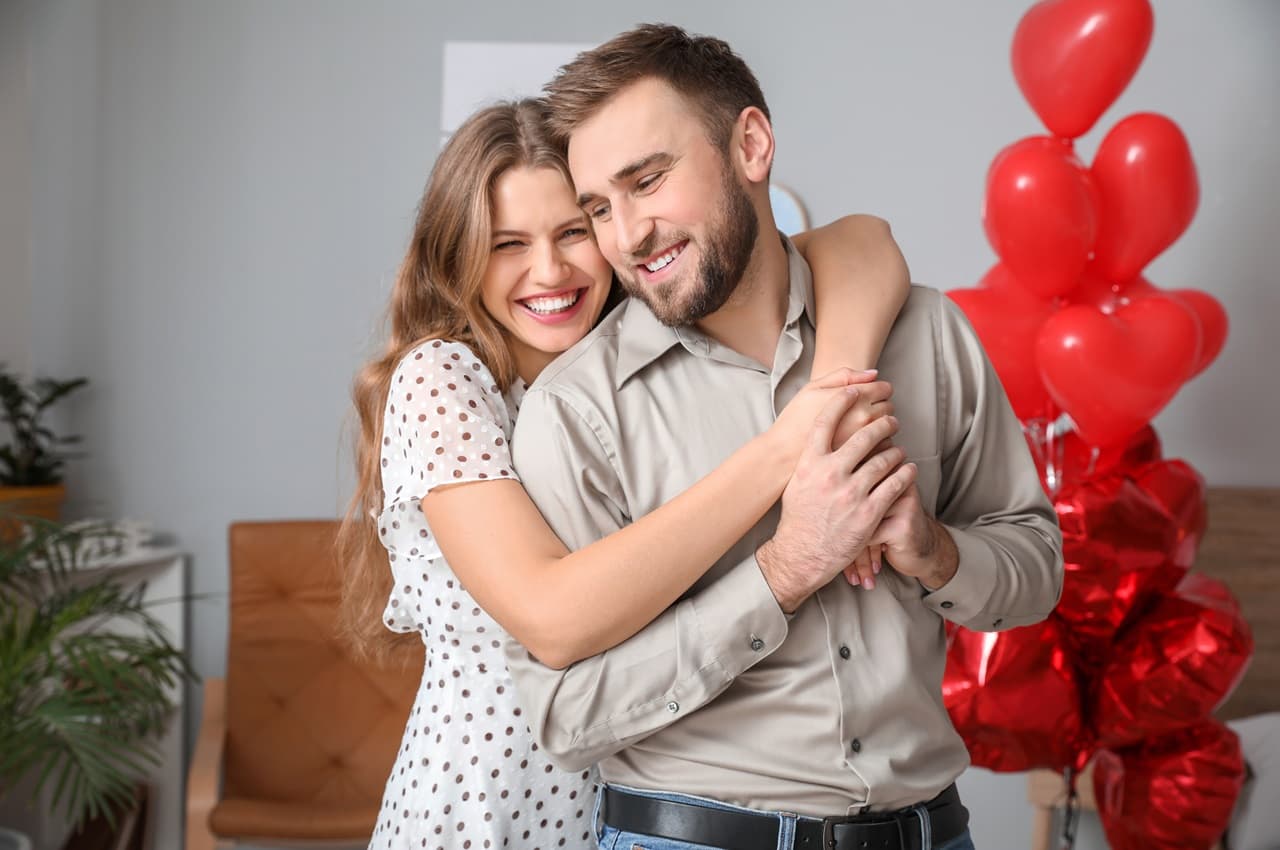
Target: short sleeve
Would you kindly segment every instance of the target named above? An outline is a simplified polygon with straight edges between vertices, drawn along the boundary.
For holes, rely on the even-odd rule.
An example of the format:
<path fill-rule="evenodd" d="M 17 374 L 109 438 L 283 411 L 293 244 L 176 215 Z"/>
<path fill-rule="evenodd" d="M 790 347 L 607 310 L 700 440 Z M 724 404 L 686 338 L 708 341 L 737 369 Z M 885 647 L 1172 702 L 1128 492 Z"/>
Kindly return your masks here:
<path fill-rule="evenodd" d="M 517 479 L 512 466 L 508 441 L 510 424 L 506 403 L 490 372 L 466 345 L 434 339 L 413 350 L 401 361 L 391 380 L 384 420 L 381 462 L 386 506 L 424 496 L 437 485 L 496 479 Z"/>

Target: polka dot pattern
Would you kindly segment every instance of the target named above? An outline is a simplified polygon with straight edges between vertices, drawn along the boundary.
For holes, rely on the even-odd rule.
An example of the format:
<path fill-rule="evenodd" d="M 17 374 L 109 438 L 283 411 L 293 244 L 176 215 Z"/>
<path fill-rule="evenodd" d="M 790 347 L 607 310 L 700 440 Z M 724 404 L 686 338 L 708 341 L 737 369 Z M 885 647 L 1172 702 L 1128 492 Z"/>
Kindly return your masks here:
<path fill-rule="evenodd" d="M 523 384 L 503 397 L 488 371 L 465 345 L 437 340 L 426 342 L 405 356 L 393 377 L 385 414 L 381 458 L 384 507 L 378 518 L 380 538 L 387 552 L 395 583 L 384 612 L 384 622 L 392 631 L 420 633 L 427 649 L 424 674 L 386 790 L 370 850 L 532 848 L 582 850 L 591 846 L 590 821 L 594 800 L 595 771 L 567 774 L 552 766 L 535 743 L 517 702 L 501 648 L 505 633 L 471 598 L 444 560 L 421 510 L 421 498 L 437 484 L 517 478 L 511 464 L 508 444 Z"/>

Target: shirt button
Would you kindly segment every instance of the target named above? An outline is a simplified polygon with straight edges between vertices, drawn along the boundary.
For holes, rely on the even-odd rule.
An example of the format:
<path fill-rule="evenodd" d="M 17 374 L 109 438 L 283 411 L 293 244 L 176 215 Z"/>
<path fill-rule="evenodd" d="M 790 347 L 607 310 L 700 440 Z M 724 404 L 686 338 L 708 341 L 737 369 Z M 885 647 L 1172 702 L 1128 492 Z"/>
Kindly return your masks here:
<path fill-rule="evenodd" d="M 760 652 L 764 647 L 764 641 L 758 637 L 752 636 L 750 643 L 750 647 L 753 651 Z"/>
<path fill-rule="evenodd" d="M 993 628 L 999 627 L 1003 622 L 1003 618 L 997 618 L 993 623 Z"/>
<path fill-rule="evenodd" d="M 679 708 L 679 704 L 675 701 L 669 701 L 666 706 L 668 711 L 672 713 L 678 712 Z"/>
<path fill-rule="evenodd" d="M 850 648 L 846 645 L 839 646 L 839 654 L 842 659 L 849 659 L 851 656 L 851 652 Z"/>
<path fill-rule="evenodd" d="M 862 746 L 860 740 L 855 738 L 851 743 L 850 747 L 852 752 L 856 754 L 860 753 Z"/>
<path fill-rule="evenodd" d="M 940 604 L 943 609 L 950 609 L 954 607 L 954 603 L 951 601 L 944 601 L 940 603 Z"/>

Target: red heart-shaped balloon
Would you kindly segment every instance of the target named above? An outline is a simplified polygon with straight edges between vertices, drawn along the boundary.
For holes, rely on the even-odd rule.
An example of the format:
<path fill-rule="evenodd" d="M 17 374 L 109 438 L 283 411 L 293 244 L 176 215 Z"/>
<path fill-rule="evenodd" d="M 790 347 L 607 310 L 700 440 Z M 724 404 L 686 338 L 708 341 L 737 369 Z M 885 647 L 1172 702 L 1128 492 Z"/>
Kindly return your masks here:
<path fill-rule="evenodd" d="M 1219 842 L 1230 821 L 1245 778 L 1245 764 L 1238 737 L 1221 723 L 1207 718 L 1189 730 L 1136 747 L 1118 751 L 1100 750 L 1095 761 L 1094 790 L 1108 846 L 1116 850 L 1177 850 L 1194 847 L 1209 847 Z"/>
<path fill-rule="evenodd" d="M 1200 352 L 1199 323 L 1192 310 L 1176 299 L 1154 295 L 1117 308 L 1111 316 L 1085 305 L 1070 306 L 1052 315 L 1043 325 L 1037 343 L 1037 362 L 1050 397 L 1072 417 L 1081 436 L 1089 443 L 1102 446 L 1118 443 L 1139 430 L 1169 402 L 1190 374 Z"/>
<path fill-rule="evenodd" d="M 1035 112 L 1054 135 L 1071 139 L 1086 133 L 1126 87 L 1141 63 L 1152 37 L 1153 15 L 1149 0 L 1046 0 L 1031 7 L 1020 20 L 1012 44 L 1012 65 L 1016 81 Z"/>
<path fill-rule="evenodd" d="M 1110 131 L 1099 146 L 1091 169 L 1099 200 L 1095 264 L 1106 278 L 1122 284 L 1136 277 L 1147 264 L 1181 236 L 1193 219 L 1199 200 L 1198 178 L 1188 143 L 1176 122 L 1155 113 L 1139 113 L 1125 118 Z"/>
<path fill-rule="evenodd" d="M 973 764 L 999 771 L 1021 771 L 1036 767 L 1064 768 L 1075 765 L 1078 755 L 1086 750 L 1081 713 L 1081 699 L 1076 674 L 1064 644 L 1061 623 L 1052 617 L 1040 623 L 993 634 L 958 629 L 951 635 L 943 684 L 943 700 L 956 728 L 966 742 Z"/>
<path fill-rule="evenodd" d="M 1018 418 L 1023 420 L 1047 416 L 1050 401 L 1035 363 L 1035 348 L 1039 330 L 1054 309 L 1051 302 L 1035 298 L 1008 280 L 1009 272 L 998 264 L 989 271 L 978 288 L 951 290 L 948 294 L 960 307 L 969 319 L 996 371 Z"/>
<path fill-rule="evenodd" d="M 1070 304 L 1091 304 L 1106 314 L 1113 314 L 1117 309 L 1137 300 L 1156 295 L 1163 295 L 1177 299 L 1191 309 L 1199 320 L 1201 344 L 1196 362 L 1189 376 L 1193 377 L 1206 369 L 1218 356 L 1225 342 L 1229 327 L 1229 320 L 1225 310 L 1217 299 L 1205 292 L 1191 289 L 1163 290 L 1153 285 L 1144 277 L 1140 276 L 1124 284 L 1110 283 L 1092 263 L 1082 275 L 1080 283 L 1071 293 Z"/>
<path fill-rule="evenodd" d="M 1038 135 L 1020 140 L 1002 150 L 993 161 L 988 173 L 982 220 L 989 242 L 1018 283 L 1036 296 L 1047 298 L 1064 294 L 1076 285 L 1095 243 L 1097 198 L 1088 173 L 1065 142 Z"/>
<path fill-rule="evenodd" d="M 1217 357 L 1221 351 L 1228 333 L 1229 321 L 1225 310 L 1217 299 L 1207 293 L 1197 290 L 1184 289 L 1170 291 L 1170 295 L 1178 299 L 1192 309 L 1199 319 L 1201 334 L 1201 343 L 1198 360 L 1192 370 L 1191 376 L 1197 375 L 1206 369 Z"/>
<path fill-rule="evenodd" d="M 1253 652 L 1253 639 L 1235 597 L 1225 585 L 1207 576 L 1192 573 L 1183 578 L 1177 588 L 1132 625 L 1114 647 L 1095 689 L 1095 702 L 1090 713 L 1101 747 L 1123 747 L 1178 731 L 1206 718 L 1233 690 Z"/>
<path fill-rule="evenodd" d="M 1054 614 L 1068 625 L 1066 633 L 1082 665 L 1089 669 L 1099 668 L 1109 655 L 1115 635 L 1142 615 L 1155 599 L 1172 591 L 1187 573 L 1186 540 L 1197 539 L 1203 528 L 1203 482 L 1194 470 L 1179 461 L 1157 460 L 1143 467 L 1104 476 L 1061 489 L 1054 502 L 1062 533 L 1064 564 L 1063 590 Z"/>

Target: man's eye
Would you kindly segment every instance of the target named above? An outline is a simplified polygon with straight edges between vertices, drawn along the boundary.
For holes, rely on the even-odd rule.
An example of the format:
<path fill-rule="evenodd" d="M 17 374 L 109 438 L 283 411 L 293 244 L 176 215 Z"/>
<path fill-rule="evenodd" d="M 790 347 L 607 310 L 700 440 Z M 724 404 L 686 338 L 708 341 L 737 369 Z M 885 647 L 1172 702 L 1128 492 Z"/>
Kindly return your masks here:
<path fill-rule="evenodd" d="M 660 172 L 642 178 L 637 184 L 637 190 L 643 192 L 656 188 L 664 174 Z"/>
<path fill-rule="evenodd" d="M 600 221 L 605 220 L 607 217 L 610 209 L 608 205 L 600 205 L 590 210 L 589 215 L 593 220 Z"/>

